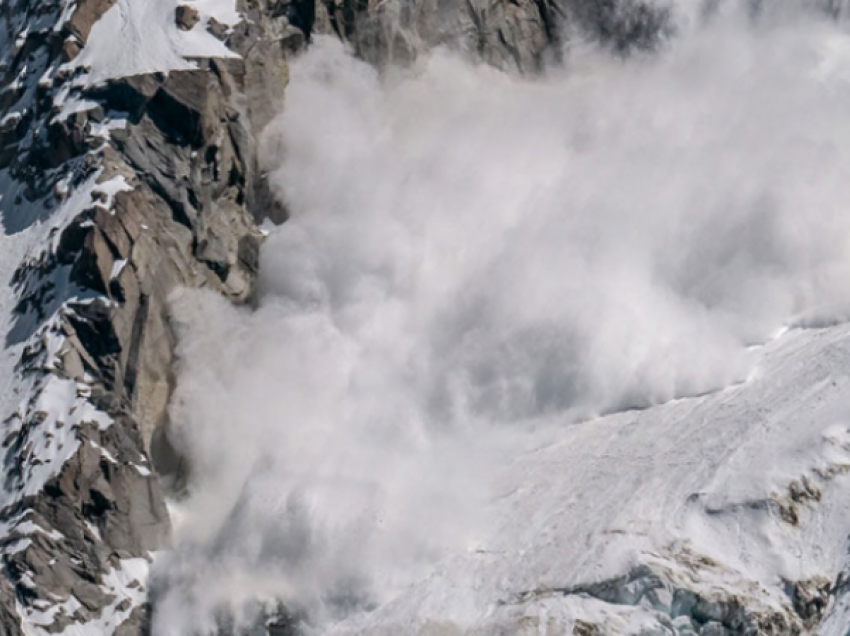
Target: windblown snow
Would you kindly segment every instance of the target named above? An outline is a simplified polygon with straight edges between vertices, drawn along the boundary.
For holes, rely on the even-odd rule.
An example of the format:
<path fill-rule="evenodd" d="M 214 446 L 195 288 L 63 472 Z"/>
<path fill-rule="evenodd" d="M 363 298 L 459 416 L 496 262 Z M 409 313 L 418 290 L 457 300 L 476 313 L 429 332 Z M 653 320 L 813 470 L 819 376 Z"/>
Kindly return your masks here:
<path fill-rule="evenodd" d="M 653 633 L 676 618 L 667 601 L 607 602 L 572 590 L 648 567 L 670 584 L 710 598 L 740 597 L 755 612 L 790 612 L 789 584 L 835 578 L 847 551 L 850 450 L 850 328 L 843 324 L 850 306 L 850 135 L 846 63 L 850 37 L 841 25 L 787 10 L 751 22 L 733 9 L 681 33 L 656 54 L 621 59 L 591 46 L 572 46 L 564 67 L 535 80 L 519 80 L 438 52 L 409 70 L 380 76 L 332 42 L 319 40 L 294 66 L 285 108 L 265 140 L 270 179 L 293 214 L 289 223 L 272 231 L 263 252 L 259 308 L 233 309 L 217 298 L 192 295 L 175 301 L 183 325 L 181 374 L 173 411 L 177 441 L 193 466 L 189 498 L 181 503 L 176 549 L 153 574 L 160 596 L 153 628 L 161 635 L 211 628 L 224 608 L 247 620 L 253 599 L 284 598 L 317 634 L 388 634 L 559 633 L 583 620 L 616 634 Z"/>

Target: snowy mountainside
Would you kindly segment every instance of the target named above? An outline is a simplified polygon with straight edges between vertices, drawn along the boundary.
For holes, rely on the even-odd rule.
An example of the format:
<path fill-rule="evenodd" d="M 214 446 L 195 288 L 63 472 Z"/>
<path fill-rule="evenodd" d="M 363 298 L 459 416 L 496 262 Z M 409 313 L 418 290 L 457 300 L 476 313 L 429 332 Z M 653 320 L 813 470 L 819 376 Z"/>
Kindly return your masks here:
<path fill-rule="evenodd" d="M 759 27 L 760 3 L 617 0 L 512 0 L 351 2 L 340 0 L 0 0 L 0 409 L 0 635 L 360 634 L 795 635 L 847 636 L 850 631 L 847 476 L 850 465 L 850 328 L 842 324 L 845 238 L 842 121 L 847 39 L 840 29 L 847 4 L 817 0 L 777 3 L 776 13 L 812 6 L 835 18 L 806 30 L 823 46 L 812 52 L 793 27 L 761 58 L 733 32 L 717 41 L 717 57 L 765 116 L 722 139 L 766 150 L 756 164 L 682 155 L 700 141 L 717 148 L 713 126 L 744 111 L 704 80 L 712 65 L 652 57 L 693 24 L 741 6 Z M 625 296 L 651 295 L 658 305 L 628 325 L 571 310 L 543 317 L 557 293 L 531 285 L 566 244 L 582 255 L 563 268 L 583 299 L 604 305 L 649 262 L 686 302 L 653 284 Z M 590 205 L 599 197 L 581 187 L 608 181 L 599 215 L 636 233 L 597 245 L 600 225 L 557 226 L 529 223 L 522 196 L 531 191 L 531 209 L 579 193 Z M 676 229 L 682 200 L 707 213 L 744 203 L 754 216 L 726 225 L 713 213 L 638 254 L 624 249 L 660 228 L 630 213 L 635 191 L 647 199 L 661 191 Z M 450 421 L 470 408 L 477 416 L 536 417 L 522 442 L 475 439 L 475 425 L 435 459 L 428 417 Z M 693 88 L 685 107 L 667 119 L 658 105 L 679 94 L 641 89 L 659 58 Z M 728 197 L 718 203 L 712 186 L 694 192 L 655 187 L 654 177 L 709 175 Z M 564 322 L 580 326 L 578 344 L 552 350 L 574 356 L 558 370 L 548 349 Z M 562 64 L 579 82 L 554 102 L 548 71 Z M 312 40 L 299 85 L 283 99 L 292 57 Z M 800 63 L 815 65 L 809 93 L 782 91 Z M 794 328 L 746 351 L 777 317 Z M 809 224 L 772 216 L 795 206 L 819 211 Z M 623 359 L 580 384 L 595 354 Z M 663 365 L 628 366 L 657 346 L 670 353 Z M 746 182 L 750 173 L 783 182 L 776 196 Z M 483 475 L 497 484 L 485 513 L 477 509 Z M 691 251 L 707 258 L 723 275 L 706 282 Z M 548 200 L 563 165 L 581 175 Z M 754 262 L 760 277 L 744 291 L 728 292 Z M 585 265 L 615 262 L 600 286 Z M 651 247 L 687 246 L 658 264 Z M 621 192 L 618 178 L 631 165 L 647 169 L 633 178 Z M 663 148 L 650 138 L 671 128 L 677 138 Z M 748 63 L 773 60 L 764 82 Z M 295 221 L 261 232 L 260 220 L 285 221 L 292 211 Z M 443 329 L 420 350 L 430 320 Z M 512 250 L 520 237 L 540 261 Z M 315 498 L 298 496 L 304 485 L 319 484 Z M 622 138 L 629 153 L 605 156 Z M 605 52 L 603 65 L 587 64 L 598 48 Z M 313 223 L 312 207 L 335 218 Z M 493 360 L 504 353 L 509 363 L 492 373 Z M 446 291 L 460 299 L 445 315 Z M 818 116 L 789 119 L 794 108 Z M 539 84 L 516 75 L 544 73 Z"/>
<path fill-rule="evenodd" d="M 581 624 L 599 634 L 845 634 L 848 628 L 841 598 L 829 599 L 846 561 L 850 505 L 847 500 L 850 459 L 850 327 L 838 326 L 822 329 L 790 331 L 762 348 L 757 373 L 748 382 L 704 397 L 682 399 L 660 406 L 608 416 L 559 431 L 557 440 L 519 458 L 505 470 L 499 522 L 491 536 L 474 550 L 448 558 L 425 580 L 371 614 L 329 631 L 334 634 L 540 634 L 581 633 Z"/>

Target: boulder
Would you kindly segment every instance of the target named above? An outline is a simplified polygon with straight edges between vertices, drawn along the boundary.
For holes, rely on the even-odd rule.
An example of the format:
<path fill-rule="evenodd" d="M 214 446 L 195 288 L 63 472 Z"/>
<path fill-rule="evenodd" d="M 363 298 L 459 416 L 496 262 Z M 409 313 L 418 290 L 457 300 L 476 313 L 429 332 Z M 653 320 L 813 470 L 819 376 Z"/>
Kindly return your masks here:
<path fill-rule="evenodd" d="M 200 15 L 197 9 L 189 5 L 182 4 L 184 5 L 178 5 L 175 11 L 175 21 L 178 28 L 184 31 L 190 31 L 200 20 Z"/>

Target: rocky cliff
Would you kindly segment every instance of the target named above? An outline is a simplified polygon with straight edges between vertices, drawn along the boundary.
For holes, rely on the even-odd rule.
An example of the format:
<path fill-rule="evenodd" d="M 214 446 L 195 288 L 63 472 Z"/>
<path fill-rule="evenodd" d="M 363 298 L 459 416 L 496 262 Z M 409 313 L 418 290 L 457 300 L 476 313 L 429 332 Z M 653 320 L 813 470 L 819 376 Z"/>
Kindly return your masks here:
<path fill-rule="evenodd" d="M 405 64 L 415 58 L 418 52 L 443 45 L 464 52 L 469 56 L 507 71 L 529 74 L 539 72 L 545 65 L 558 63 L 563 49 L 574 35 L 596 39 L 620 52 L 654 47 L 669 29 L 669 10 L 663 5 L 634 0 L 526 0 L 486 2 L 479 0 L 460 1 L 428 0 L 417 2 L 398 0 L 379 2 L 368 0 L 318 0 L 313 27 L 316 31 L 336 34 L 348 41 L 359 56 L 378 66 L 388 63 Z"/>
<path fill-rule="evenodd" d="M 238 15 L 206 15 L 188 7 L 189 19 L 168 2 L 21 0 L 0 5 L 1 132 L 0 175 L 3 231 L 29 248 L 12 273 L 15 306 L 4 344 L 16 357 L 7 395 L 14 397 L 2 429 L 4 493 L 0 509 L 3 575 L 0 579 L 0 634 L 57 632 L 74 623 L 79 633 L 140 633 L 146 614 L 145 575 L 152 553 L 168 545 L 169 523 L 159 475 L 175 469 L 164 433 L 171 390 L 174 337 L 168 323 L 167 297 L 177 286 L 208 287 L 240 303 L 250 298 L 261 239 L 256 220 L 268 216 L 280 221 L 282 212 L 268 200 L 257 164 L 256 137 L 273 112 L 287 82 L 286 52 L 305 40 L 273 2 L 245 3 Z"/>

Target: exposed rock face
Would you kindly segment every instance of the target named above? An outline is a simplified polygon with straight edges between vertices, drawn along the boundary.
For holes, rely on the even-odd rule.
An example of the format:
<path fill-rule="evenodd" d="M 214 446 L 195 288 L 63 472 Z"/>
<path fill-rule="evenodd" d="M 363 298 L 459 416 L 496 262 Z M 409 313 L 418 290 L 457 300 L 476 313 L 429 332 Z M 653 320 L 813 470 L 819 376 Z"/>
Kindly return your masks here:
<path fill-rule="evenodd" d="M 196 8 L 189 5 L 180 5 L 177 7 L 175 17 L 178 28 L 189 31 L 197 24 L 200 19 L 200 16 Z"/>
<path fill-rule="evenodd" d="M 0 500 L 0 635 L 59 630 L 73 621 L 97 633 L 139 633 L 145 623 L 145 577 L 151 553 L 168 545 L 169 520 L 154 463 L 162 457 L 164 470 L 171 470 L 165 433 L 167 404 L 171 393 L 174 336 L 168 322 L 167 298 L 177 286 L 213 288 L 238 303 L 251 296 L 261 238 L 253 217 L 267 214 L 260 203 L 267 200 L 257 168 L 256 135 L 269 119 L 288 79 L 284 48 L 292 28 L 264 2 L 242 8 L 250 20 L 218 31 L 237 54 L 227 59 L 199 57 L 189 69 L 112 78 L 92 86 L 84 81 L 88 69 L 62 66 L 80 55 L 94 26 L 114 5 L 113 0 L 50 3 L 23 0 L 0 7 L 3 132 L 0 136 L 0 171 L 4 233 L 31 237 L 32 248 L 13 276 L 18 304 L 6 344 L 21 355 L 17 366 L 19 405 L 15 413 L 3 413 L 3 482 L 9 494 Z M 282 212 L 268 211 L 280 221 Z"/>
<path fill-rule="evenodd" d="M 317 6 L 316 30 L 336 33 L 350 40 L 358 54 L 370 61 L 381 64 L 387 62 L 405 63 L 413 59 L 418 51 L 440 45 L 453 46 L 500 68 L 529 72 L 541 69 L 547 55 L 555 58 L 560 37 L 559 22 L 564 10 L 552 0 L 530 0 L 486 2 L 473 1 L 439 2 L 435 0 L 414 3 L 401 0 L 386 2 L 366 2 L 321 0 Z"/>
<path fill-rule="evenodd" d="M 316 6 L 315 30 L 322 32 L 334 32 L 351 42 L 358 55 L 380 66 L 388 62 L 405 64 L 415 58 L 417 52 L 443 45 L 464 52 L 471 57 L 508 71 L 535 73 L 549 63 L 557 62 L 570 34 L 597 39 L 621 52 L 652 47 L 667 33 L 670 12 L 662 5 L 636 0 L 428 0 L 422 2 L 359 0 L 319 0 Z"/>

